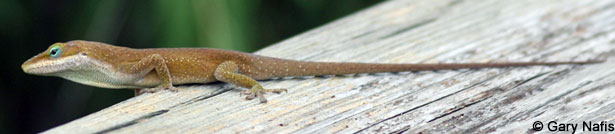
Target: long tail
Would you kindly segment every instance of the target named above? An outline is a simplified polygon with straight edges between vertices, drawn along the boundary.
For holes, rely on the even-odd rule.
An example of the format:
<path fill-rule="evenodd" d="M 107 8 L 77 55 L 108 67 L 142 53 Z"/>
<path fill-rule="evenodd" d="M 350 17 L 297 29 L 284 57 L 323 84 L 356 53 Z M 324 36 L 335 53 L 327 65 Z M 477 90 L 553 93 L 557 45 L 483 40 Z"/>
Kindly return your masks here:
<path fill-rule="evenodd" d="M 495 63 L 469 63 L 437 64 L 383 64 L 365 63 L 343 62 L 307 62 L 273 58 L 263 60 L 261 71 L 266 70 L 266 72 L 258 73 L 258 76 L 252 76 L 258 79 L 265 79 L 273 77 L 302 76 L 335 75 L 352 74 L 367 73 L 390 72 L 416 71 L 439 70 L 464 69 L 493 68 L 526 66 L 547 65 L 545 66 L 568 64 L 585 64 L 600 63 L 605 61 L 595 60 L 572 62 L 517 62 Z"/>

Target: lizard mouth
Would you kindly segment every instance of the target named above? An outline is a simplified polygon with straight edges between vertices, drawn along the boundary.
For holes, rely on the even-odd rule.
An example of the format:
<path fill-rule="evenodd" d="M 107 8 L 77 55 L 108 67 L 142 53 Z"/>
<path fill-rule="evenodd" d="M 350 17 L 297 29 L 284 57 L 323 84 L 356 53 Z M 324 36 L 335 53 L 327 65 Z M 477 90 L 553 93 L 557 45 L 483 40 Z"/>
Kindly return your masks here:
<path fill-rule="evenodd" d="M 75 66 L 77 66 L 77 62 L 73 62 L 78 57 L 71 56 L 67 56 L 69 57 L 63 57 L 58 59 L 48 60 L 32 60 L 36 58 L 37 57 L 33 57 L 33 58 L 28 60 L 21 65 L 22 69 L 25 73 L 37 75 L 52 75 L 55 73 L 67 70 Z"/>
<path fill-rule="evenodd" d="M 43 75 L 51 73 L 56 72 L 59 70 L 54 68 L 59 67 L 61 66 L 57 63 L 59 62 L 49 61 L 38 61 L 38 62 L 26 64 L 27 62 L 23 64 L 22 65 L 22 69 L 25 73 L 39 75 Z"/>

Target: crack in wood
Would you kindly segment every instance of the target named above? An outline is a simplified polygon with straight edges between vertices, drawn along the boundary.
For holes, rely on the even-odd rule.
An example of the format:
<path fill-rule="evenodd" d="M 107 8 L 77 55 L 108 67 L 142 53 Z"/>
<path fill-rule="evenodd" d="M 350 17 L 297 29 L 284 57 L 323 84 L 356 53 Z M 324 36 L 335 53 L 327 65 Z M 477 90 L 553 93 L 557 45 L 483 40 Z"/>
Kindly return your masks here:
<path fill-rule="evenodd" d="M 154 112 L 148 114 L 140 117 L 131 121 L 114 126 L 100 131 L 99 132 L 95 132 L 95 134 L 102 134 L 117 130 L 118 130 L 122 128 L 128 127 L 143 121 L 168 112 L 170 110 L 168 110 L 164 109 L 166 110 L 161 110 Z"/>
<path fill-rule="evenodd" d="M 492 88 L 492 89 L 482 92 L 484 93 L 478 94 L 481 96 L 478 98 L 479 99 L 468 104 L 463 104 L 462 106 L 458 107 L 457 107 L 451 111 L 444 113 L 443 114 L 428 121 L 426 122 L 429 123 L 442 118 L 452 114 L 466 108 L 479 103 L 492 97 L 493 97 L 494 90 L 502 90 L 502 88 Z M 531 77 L 527 79 L 520 82 L 515 83 L 512 88 L 515 88 L 519 86 L 542 76 L 548 73 L 549 72 L 544 72 L 546 73 L 541 73 Z M 483 125 L 478 125 L 474 127 L 466 130 L 465 133 L 470 132 L 471 132 L 477 129 L 477 127 L 481 126 Z M 409 127 L 405 127 L 402 129 L 409 129 Z M 486 121 L 482 123 L 487 123 L 491 121 Z M 492 120 L 496 118 L 494 118 L 489 119 Z"/>
<path fill-rule="evenodd" d="M 208 94 L 200 95 L 196 97 L 186 101 L 180 103 L 169 107 L 168 109 L 172 109 L 179 106 L 184 106 L 192 104 L 196 102 L 202 101 L 218 95 L 232 90 L 232 88 L 226 88 L 228 89 L 222 88 L 223 89 L 216 92 L 213 92 L 213 94 Z"/>
<path fill-rule="evenodd" d="M 428 121 L 427 122 L 427 123 L 431 123 L 431 122 L 439 119 L 454 113 L 467 107 L 469 107 L 473 105 L 481 102 L 486 99 L 491 98 L 491 97 L 492 96 L 488 97 L 478 100 L 474 102 L 468 103 L 470 104 L 465 104 L 460 107 L 457 107 L 455 108 L 451 111 L 445 113 Z"/>
<path fill-rule="evenodd" d="M 418 106 L 405 111 L 390 117 L 384 119 L 368 126 L 357 131 L 352 134 L 356 134 L 364 131 L 376 125 L 389 120 L 393 119 L 410 112 L 415 110 L 426 106 L 439 101 L 443 99 L 461 92 L 474 87 L 490 80 L 491 80 L 496 77 L 501 75 L 503 74 L 499 74 L 492 76 L 471 85 L 458 91 L 446 95 Z"/>

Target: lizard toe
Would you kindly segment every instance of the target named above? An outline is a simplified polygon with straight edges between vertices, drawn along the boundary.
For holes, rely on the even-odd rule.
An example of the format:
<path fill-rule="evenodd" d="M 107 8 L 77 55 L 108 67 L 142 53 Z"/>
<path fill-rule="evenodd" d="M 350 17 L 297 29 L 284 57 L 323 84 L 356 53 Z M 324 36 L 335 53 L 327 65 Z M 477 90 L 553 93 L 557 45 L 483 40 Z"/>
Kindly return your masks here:
<path fill-rule="evenodd" d="M 279 94 L 283 92 L 287 92 L 287 89 L 285 88 L 280 88 L 278 89 L 264 89 L 263 93 L 264 92 L 270 92 L 274 93 Z"/>
<path fill-rule="evenodd" d="M 157 88 L 147 88 L 139 90 L 139 94 L 152 93 L 162 90 L 164 90 L 164 88 L 160 88 L 156 87 Z"/>
<path fill-rule="evenodd" d="M 173 86 L 169 86 L 171 87 L 167 87 L 164 89 L 168 90 L 172 92 L 178 92 L 179 90 L 180 89 Z"/>
<path fill-rule="evenodd" d="M 147 88 L 138 90 L 138 94 L 150 93 L 154 93 L 159 91 L 166 90 L 173 92 L 178 92 L 179 90 L 180 89 L 173 86 L 164 86 L 162 85 L 157 87 L 151 88 Z"/>

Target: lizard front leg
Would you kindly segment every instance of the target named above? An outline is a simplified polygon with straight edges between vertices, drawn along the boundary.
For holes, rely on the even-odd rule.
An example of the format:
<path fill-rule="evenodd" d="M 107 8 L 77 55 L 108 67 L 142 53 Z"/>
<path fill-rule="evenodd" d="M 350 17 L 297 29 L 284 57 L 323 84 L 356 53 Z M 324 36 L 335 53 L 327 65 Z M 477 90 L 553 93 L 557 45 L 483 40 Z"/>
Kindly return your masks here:
<path fill-rule="evenodd" d="M 170 73 L 166 63 L 163 57 L 158 54 L 154 54 L 142 59 L 136 63 L 129 66 L 125 69 L 129 74 L 139 74 L 146 75 L 146 74 L 151 72 L 151 71 L 155 70 L 158 76 L 161 81 L 160 85 L 154 88 L 143 89 L 139 90 L 134 90 L 137 91 L 136 95 L 139 95 L 143 93 L 149 93 L 158 91 L 166 89 L 169 90 L 174 91 L 178 91 L 176 90 L 178 89 L 173 86 Z"/>
<path fill-rule="evenodd" d="M 265 89 L 254 79 L 248 76 L 239 73 L 238 65 L 231 61 L 226 61 L 217 66 L 216 70 L 214 75 L 217 80 L 233 84 L 242 87 L 250 89 L 240 93 L 246 95 L 247 95 L 246 99 L 250 100 L 258 97 L 261 103 L 266 103 L 267 101 L 263 94 L 267 92 L 279 93 L 283 91 L 288 91 L 285 89 Z"/>

